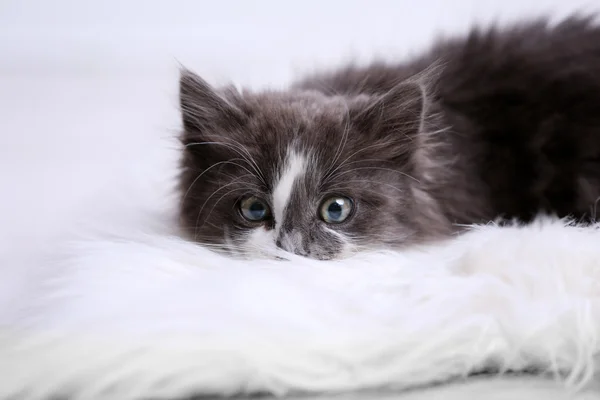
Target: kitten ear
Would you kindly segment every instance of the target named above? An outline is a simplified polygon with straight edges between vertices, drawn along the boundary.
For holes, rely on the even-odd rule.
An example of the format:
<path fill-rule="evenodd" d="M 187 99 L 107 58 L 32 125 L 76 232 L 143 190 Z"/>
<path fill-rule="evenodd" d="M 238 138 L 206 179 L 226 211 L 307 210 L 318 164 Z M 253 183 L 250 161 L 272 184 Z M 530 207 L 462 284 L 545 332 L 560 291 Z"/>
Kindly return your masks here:
<path fill-rule="evenodd" d="M 194 73 L 186 69 L 182 69 L 180 73 L 179 98 L 184 130 L 184 137 L 204 135 L 218 128 L 226 129 L 232 125 L 240 124 L 243 119 L 243 114 L 241 110 L 234 105 L 231 101 L 220 94 L 204 80 Z"/>
<path fill-rule="evenodd" d="M 398 84 L 385 94 L 377 97 L 360 113 L 357 119 L 363 132 L 369 132 L 373 139 L 389 141 L 390 145 L 410 142 L 421 132 L 426 115 L 426 108 L 427 98 L 424 85 L 420 81 L 412 80 Z"/>

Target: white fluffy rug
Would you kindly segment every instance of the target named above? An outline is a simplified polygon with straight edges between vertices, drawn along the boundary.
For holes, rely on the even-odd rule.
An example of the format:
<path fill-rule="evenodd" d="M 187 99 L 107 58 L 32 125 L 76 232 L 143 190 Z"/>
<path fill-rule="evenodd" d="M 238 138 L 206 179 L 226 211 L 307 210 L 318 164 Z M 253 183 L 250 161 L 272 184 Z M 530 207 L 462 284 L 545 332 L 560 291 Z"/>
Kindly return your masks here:
<path fill-rule="evenodd" d="M 366 254 L 340 262 L 321 262 L 298 258 L 288 261 L 262 260 L 248 261 L 230 260 L 177 238 L 159 226 L 116 236 L 104 233 L 70 244 L 62 254 L 46 260 L 46 271 L 32 274 L 13 293 L 12 304 L 3 308 L 0 336 L 0 399 L 179 399 L 194 395 L 268 393 L 277 395 L 296 394 L 332 394 L 358 390 L 401 391 L 406 398 L 451 398 L 429 390 L 408 390 L 459 381 L 478 371 L 498 373 L 526 371 L 527 376 L 498 390 L 465 385 L 456 398 L 532 399 L 539 397 L 515 395 L 515 387 L 532 387 L 528 375 L 548 379 L 553 388 L 535 392 L 547 400 L 549 392 L 562 393 L 560 398 L 600 398 L 599 376 L 600 356 L 600 229 L 569 226 L 559 221 L 541 220 L 528 227 L 480 227 L 445 244 L 399 253 Z M 13 283 L 3 280 L 5 294 Z"/>

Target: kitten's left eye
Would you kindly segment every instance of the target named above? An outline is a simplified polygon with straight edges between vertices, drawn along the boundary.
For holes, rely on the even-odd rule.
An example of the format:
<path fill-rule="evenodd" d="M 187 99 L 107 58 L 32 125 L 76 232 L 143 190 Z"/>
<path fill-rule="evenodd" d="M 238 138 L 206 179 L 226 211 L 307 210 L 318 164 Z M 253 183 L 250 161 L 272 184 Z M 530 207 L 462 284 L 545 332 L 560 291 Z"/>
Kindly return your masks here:
<path fill-rule="evenodd" d="M 351 199 L 346 197 L 341 196 L 337 196 L 326 199 L 321 205 L 320 210 L 320 215 L 323 220 L 328 223 L 340 223 L 346 220 L 350 214 L 353 208 L 353 203 Z"/>
<path fill-rule="evenodd" d="M 262 221 L 266 219 L 270 216 L 270 209 L 266 202 L 261 199 L 254 196 L 250 196 L 242 199 L 239 204 L 240 212 L 244 218 L 250 221 L 255 222 Z"/>

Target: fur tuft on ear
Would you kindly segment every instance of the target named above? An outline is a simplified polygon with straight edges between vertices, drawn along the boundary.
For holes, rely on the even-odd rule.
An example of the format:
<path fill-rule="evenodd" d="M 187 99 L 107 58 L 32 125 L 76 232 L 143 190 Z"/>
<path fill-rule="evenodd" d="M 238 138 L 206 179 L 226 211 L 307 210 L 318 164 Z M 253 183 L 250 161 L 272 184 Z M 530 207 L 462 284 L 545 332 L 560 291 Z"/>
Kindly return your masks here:
<path fill-rule="evenodd" d="M 220 94 L 204 80 L 194 73 L 186 69 L 182 69 L 180 73 L 179 98 L 184 130 L 184 138 L 191 136 L 197 137 L 207 133 L 217 127 L 225 129 L 230 126 L 238 126 L 242 123 L 244 115 L 240 109 L 234 105 L 231 101 Z"/>
<path fill-rule="evenodd" d="M 398 84 L 385 94 L 374 97 L 365 107 L 364 103 L 353 118 L 353 123 L 372 143 L 381 143 L 385 149 L 385 154 L 391 158 L 408 155 L 415 150 L 417 136 L 421 132 L 426 110 L 426 96 L 424 88 L 418 81 L 409 81 Z"/>
<path fill-rule="evenodd" d="M 425 92 L 421 84 L 417 82 L 405 82 L 397 85 L 387 93 L 376 100 L 372 106 L 374 112 L 380 113 L 379 123 L 381 128 L 391 133 L 395 131 L 401 132 L 407 135 L 413 134 L 417 134 L 421 127 L 425 109 Z"/>
<path fill-rule="evenodd" d="M 433 92 L 438 78 L 443 69 L 442 62 L 435 62 L 432 66 L 409 78 L 399 82 L 385 93 L 374 96 L 366 106 L 363 103 L 353 119 L 358 128 L 372 141 L 386 144 L 388 156 L 392 157 L 409 155 L 420 147 L 426 141 L 425 137 L 430 130 L 435 129 L 435 108 Z"/>

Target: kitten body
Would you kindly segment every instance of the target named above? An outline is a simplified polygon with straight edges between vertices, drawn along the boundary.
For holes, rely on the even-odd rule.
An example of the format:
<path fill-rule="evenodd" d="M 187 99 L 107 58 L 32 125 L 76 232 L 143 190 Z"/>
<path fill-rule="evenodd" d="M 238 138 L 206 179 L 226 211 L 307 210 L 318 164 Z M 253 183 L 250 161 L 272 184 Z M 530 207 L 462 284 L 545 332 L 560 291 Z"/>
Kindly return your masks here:
<path fill-rule="evenodd" d="M 331 73 L 308 77 L 284 92 L 240 93 L 228 88 L 217 91 L 192 73 L 183 71 L 181 82 L 181 104 L 184 124 L 181 225 L 199 242 L 214 244 L 248 256 L 271 244 L 300 255 L 323 259 L 337 258 L 364 248 L 393 248 L 449 235 L 467 224 L 486 222 L 501 217 L 527 221 L 542 212 L 588 219 L 598 215 L 595 205 L 600 196 L 600 28 L 588 19 L 572 18 L 555 25 L 537 21 L 507 28 L 475 29 L 466 37 L 441 42 L 420 57 L 403 64 L 376 63 L 366 67 L 350 66 Z M 323 215 L 323 205 L 331 198 L 350 199 L 350 212 L 345 220 L 331 224 Z M 258 197 L 269 210 L 267 218 L 250 222 L 240 210 L 240 198 Z"/>

